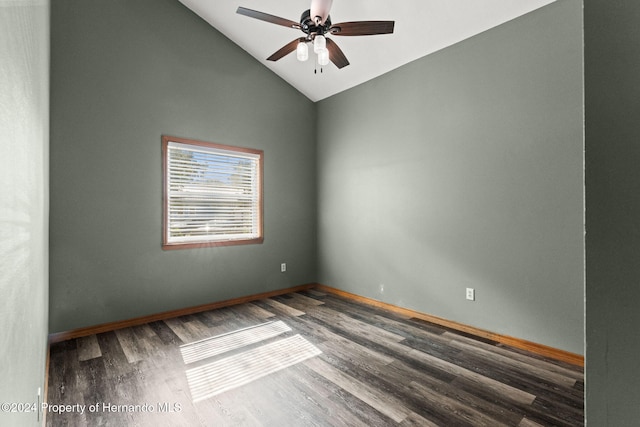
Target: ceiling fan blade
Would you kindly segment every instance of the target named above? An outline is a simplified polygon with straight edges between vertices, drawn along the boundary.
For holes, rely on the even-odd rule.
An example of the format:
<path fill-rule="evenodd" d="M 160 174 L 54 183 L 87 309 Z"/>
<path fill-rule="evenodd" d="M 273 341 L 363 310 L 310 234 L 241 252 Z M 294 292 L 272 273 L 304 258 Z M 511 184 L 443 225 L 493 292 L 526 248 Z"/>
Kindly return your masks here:
<path fill-rule="evenodd" d="M 336 65 L 338 69 L 340 69 L 350 64 L 346 57 L 342 51 L 335 42 L 328 38 L 326 40 L 326 47 L 329 52 L 329 59 Z"/>
<path fill-rule="evenodd" d="M 249 9 L 242 7 L 238 7 L 237 12 L 239 14 L 271 23 L 279 25 L 296 29 L 300 29 L 300 24 L 294 21 L 283 18 L 265 13 Z"/>
<path fill-rule="evenodd" d="M 354 21 L 352 22 L 348 22 L 333 24 L 329 30 L 332 35 L 347 36 L 360 36 L 369 35 L 388 34 L 393 33 L 395 21 Z"/>
<path fill-rule="evenodd" d="M 276 61 L 296 50 L 298 43 L 305 40 L 304 38 L 297 38 L 284 46 L 280 49 L 267 58 L 267 60 L 272 61 Z"/>

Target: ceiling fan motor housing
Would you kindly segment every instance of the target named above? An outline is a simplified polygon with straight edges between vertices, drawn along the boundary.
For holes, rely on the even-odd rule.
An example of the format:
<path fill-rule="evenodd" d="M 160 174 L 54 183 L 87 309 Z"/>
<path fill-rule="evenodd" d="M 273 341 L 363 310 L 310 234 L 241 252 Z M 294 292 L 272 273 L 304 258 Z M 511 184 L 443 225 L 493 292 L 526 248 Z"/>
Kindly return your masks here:
<path fill-rule="evenodd" d="M 331 20 L 329 15 L 325 20 L 323 24 L 317 25 L 311 17 L 311 13 L 310 8 L 302 13 L 300 20 L 300 26 L 302 31 L 309 36 L 309 39 L 311 39 L 316 35 L 323 35 L 326 33 L 328 33 L 331 26 Z"/>
<path fill-rule="evenodd" d="M 333 0 L 311 0 L 310 10 L 312 21 L 318 25 L 322 25 L 326 24 L 326 20 L 328 19 Z"/>

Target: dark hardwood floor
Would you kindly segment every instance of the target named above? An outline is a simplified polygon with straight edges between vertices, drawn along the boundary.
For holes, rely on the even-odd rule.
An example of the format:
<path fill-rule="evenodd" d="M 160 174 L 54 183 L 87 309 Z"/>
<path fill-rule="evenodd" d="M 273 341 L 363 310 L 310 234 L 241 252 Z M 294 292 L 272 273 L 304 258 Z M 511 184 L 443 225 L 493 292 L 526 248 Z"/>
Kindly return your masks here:
<path fill-rule="evenodd" d="M 452 331 L 421 320 L 407 318 L 333 295 L 310 290 L 66 341 L 51 345 L 49 370 L 47 426 L 394 426 L 580 426 L 584 424 L 583 400 L 584 388 L 583 369 Z"/>

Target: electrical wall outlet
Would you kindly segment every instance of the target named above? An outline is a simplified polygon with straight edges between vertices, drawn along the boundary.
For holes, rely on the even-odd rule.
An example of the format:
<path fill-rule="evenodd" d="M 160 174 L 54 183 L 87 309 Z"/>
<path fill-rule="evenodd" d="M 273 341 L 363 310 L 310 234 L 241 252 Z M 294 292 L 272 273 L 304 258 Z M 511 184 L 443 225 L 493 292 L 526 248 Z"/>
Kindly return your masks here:
<path fill-rule="evenodd" d="M 469 300 L 474 301 L 475 299 L 475 290 L 472 288 L 466 288 L 466 299 Z"/>
<path fill-rule="evenodd" d="M 281 272 L 286 272 L 287 268 L 287 267 L 286 263 L 281 263 Z"/>

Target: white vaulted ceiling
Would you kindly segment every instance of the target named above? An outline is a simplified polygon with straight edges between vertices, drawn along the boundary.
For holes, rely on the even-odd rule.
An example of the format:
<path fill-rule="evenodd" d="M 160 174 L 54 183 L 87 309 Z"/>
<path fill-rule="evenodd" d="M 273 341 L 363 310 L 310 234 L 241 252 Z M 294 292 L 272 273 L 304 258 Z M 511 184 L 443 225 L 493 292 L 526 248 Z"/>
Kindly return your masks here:
<path fill-rule="evenodd" d="M 298 62 L 294 52 L 274 63 L 265 59 L 290 41 L 304 35 L 301 31 L 251 18 L 235 13 L 239 6 L 260 11 L 298 22 L 303 11 L 309 8 L 311 0 L 179 0 L 186 6 L 243 49 L 313 101 L 318 101 L 383 74 L 414 60 L 449 46 L 548 4 L 556 0 L 401 0 L 396 2 L 377 0 L 334 0 L 330 15 L 333 23 L 366 20 L 395 20 L 395 30 L 393 34 L 385 35 L 350 37 L 330 36 L 345 54 L 351 65 L 338 69 L 331 63 L 323 68 L 323 72 L 314 73 L 315 55 L 311 52 L 308 62 Z"/>

